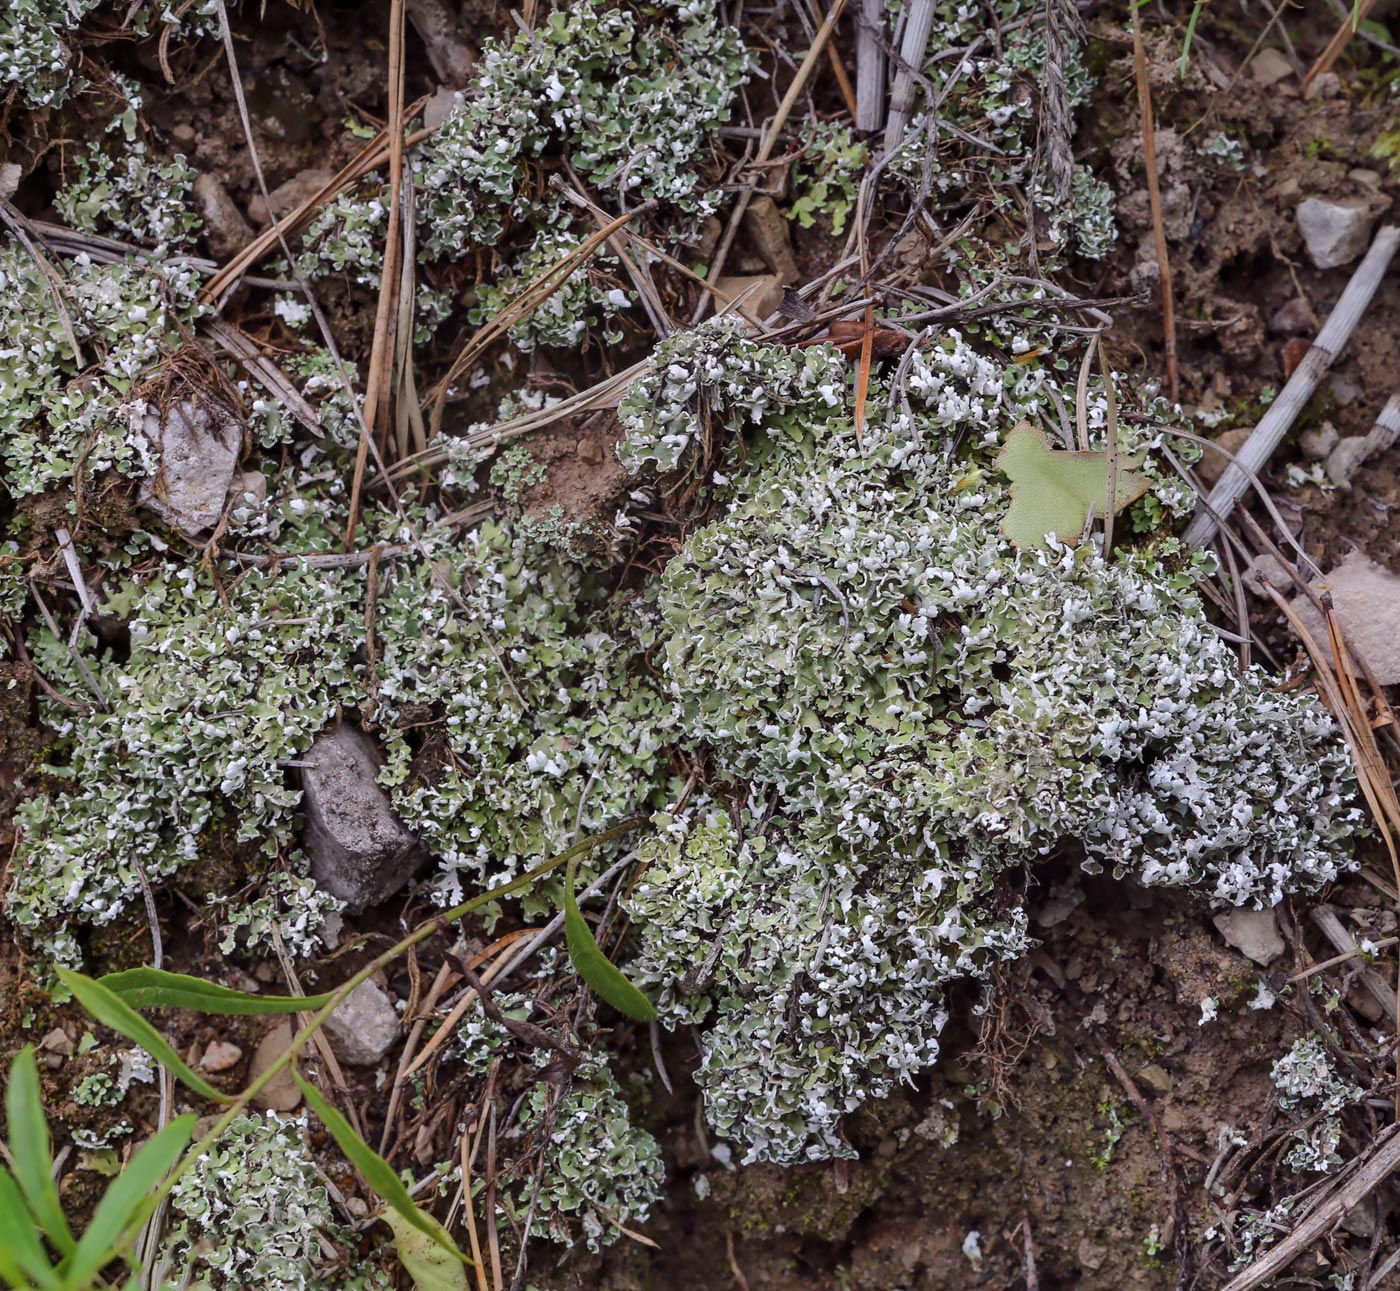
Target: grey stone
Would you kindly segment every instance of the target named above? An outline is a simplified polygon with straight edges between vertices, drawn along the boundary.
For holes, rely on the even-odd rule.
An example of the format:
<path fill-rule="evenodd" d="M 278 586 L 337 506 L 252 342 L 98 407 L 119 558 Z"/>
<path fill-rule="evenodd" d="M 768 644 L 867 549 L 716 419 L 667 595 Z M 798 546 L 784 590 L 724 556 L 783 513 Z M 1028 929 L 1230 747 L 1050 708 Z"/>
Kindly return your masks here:
<path fill-rule="evenodd" d="M 1359 551 L 1353 551 L 1326 576 L 1336 617 L 1351 646 L 1362 656 L 1383 685 L 1400 683 L 1400 578 L 1373 562 Z M 1306 596 L 1301 594 L 1292 601 L 1292 607 L 1308 631 L 1323 648 L 1327 650 L 1327 633 L 1322 617 Z"/>
<path fill-rule="evenodd" d="M 244 249 L 254 238 L 253 230 L 221 182 L 213 174 L 203 173 L 195 180 L 192 191 L 203 217 L 205 238 L 210 251 L 214 258 L 221 261 L 230 259 Z"/>
<path fill-rule="evenodd" d="M 440 86 L 424 105 L 423 114 L 424 128 L 434 130 L 442 125 L 455 108 L 458 98 L 458 92 L 446 86 Z"/>
<path fill-rule="evenodd" d="M 1371 204 L 1362 198 L 1325 199 L 1312 197 L 1304 200 L 1297 208 L 1296 217 L 1310 257 L 1317 268 L 1324 270 L 1344 266 L 1360 257 L 1369 245 L 1376 214 Z"/>
<path fill-rule="evenodd" d="M 1335 373 L 1330 377 L 1329 385 L 1334 401 L 1339 408 L 1346 407 L 1355 402 L 1364 392 L 1364 388 L 1356 381 L 1340 373 Z"/>
<path fill-rule="evenodd" d="M 1293 67 L 1282 51 L 1274 48 L 1264 48 L 1259 51 L 1250 62 L 1250 75 L 1256 83 L 1266 88 L 1274 85 L 1293 74 Z"/>
<path fill-rule="evenodd" d="M 328 169 L 308 169 L 289 179 L 269 193 L 271 211 L 280 220 L 290 214 L 305 201 L 312 197 L 335 178 L 335 172 Z M 259 192 L 249 201 L 248 216 L 252 222 L 260 227 L 268 225 L 271 221 L 268 213 L 269 204 Z"/>
<path fill-rule="evenodd" d="M 1326 459 L 1326 471 L 1332 482 L 1341 488 L 1349 488 L 1352 480 L 1360 467 L 1371 454 L 1371 447 L 1366 436 L 1349 436 L 1335 444 Z"/>
<path fill-rule="evenodd" d="M 394 814 L 388 795 L 376 780 L 382 762 L 371 738 L 342 721 L 319 735 L 306 755 L 301 770 L 306 825 L 302 834 L 313 878 L 322 889 L 346 902 L 350 913 L 358 913 L 387 899 L 405 885 L 422 860 L 417 838 Z"/>
<path fill-rule="evenodd" d="M 1215 926 L 1229 945 L 1260 966 L 1266 966 L 1283 953 L 1285 946 L 1274 911 L 1229 910 L 1216 915 L 1213 920 Z"/>
<path fill-rule="evenodd" d="M 1339 435 L 1334 425 L 1329 421 L 1323 421 L 1321 424 L 1301 434 L 1299 438 L 1299 446 L 1304 456 L 1311 461 L 1324 461 L 1339 442 Z"/>
<path fill-rule="evenodd" d="M 1293 298 L 1280 307 L 1271 317 L 1268 323 L 1268 329 L 1272 334 L 1287 336 L 1307 334 L 1317 329 L 1307 303 L 1300 298 Z"/>
<path fill-rule="evenodd" d="M 407 7 L 408 18 L 424 43 L 429 61 L 440 81 L 454 88 L 462 88 L 470 83 L 477 57 L 476 50 L 462 37 L 455 5 L 450 5 L 443 0 L 408 0 Z"/>
<path fill-rule="evenodd" d="M 1292 578 L 1281 562 L 1270 553 L 1262 553 L 1253 557 L 1249 565 L 1241 572 L 1241 580 L 1249 591 L 1264 598 L 1269 599 L 1263 584 L 1264 579 L 1275 588 L 1286 588 L 1292 585 Z"/>
<path fill-rule="evenodd" d="M 159 464 L 155 475 L 141 483 L 138 502 L 188 537 L 195 537 L 214 526 L 221 516 L 242 446 L 242 428 L 231 412 L 214 401 L 185 399 L 162 410 L 152 406 L 137 406 L 143 432 L 158 454 Z"/>
<path fill-rule="evenodd" d="M 356 988 L 326 1021 L 325 1026 L 331 1045 L 338 1058 L 350 1065 L 370 1066 L 379 1062 L 394 1044 L 399 1032 L 399 1018 L 391 1000 L 374 981 L 366 981 Z"/>
<path fill-rule="evenodd" d="M 293 1037 L 293 1028 L 290 1020 L 284 1018 L 280 1020 L 264 1035 L 251 1060 L 248 1079 L 250 1084 L 259 1077 L 290 1047 Z M 267 1109 L 282 1112 L 294 1110 L 301 1102 L 302 1095 L 289 1068 L 283 1067 L 253 1099 L 254 1105 Z"/>

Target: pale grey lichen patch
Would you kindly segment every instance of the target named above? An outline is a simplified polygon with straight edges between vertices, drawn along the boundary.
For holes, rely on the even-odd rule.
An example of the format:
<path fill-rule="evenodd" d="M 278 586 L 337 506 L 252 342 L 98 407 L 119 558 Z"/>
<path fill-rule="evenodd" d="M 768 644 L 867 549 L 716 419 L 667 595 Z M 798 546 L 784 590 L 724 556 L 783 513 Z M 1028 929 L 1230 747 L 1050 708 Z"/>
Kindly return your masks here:
<path fill-rule="evenodd" d="M 99 264 L 81 256 L 59 267 L 63 307 L 84 356 L 78 363 L 51 284 L 19 243 L 0 243 L 0 448 L 8 490 L 22 497 L 71 480 L 81 467 L 91 474 L 111 468 L 133 476 L 148 473 L 143 438 L 133 431 L 126 405 L 129 391 L 147 369 L 179 344 L 181 324 L 197 314 L 195 274 L 176 265 L 161 273 L 137 264 Z"/>
<path fill-rule="evenodd" d="M 205 1286 L 258 1287 L 271 1291 L 328 1291 L 332 1287 L 389 1288 L 392 1280 L 373 1263 L 357 1262 L 347 1271 L 333 1254 L 328 1260 L 323 1240 L 333 1253 L 336 1241 L 352 1247 L 358 1239 L 338 1217 L 305 1141 L 306 1118 L 284 1118 L 270 1112 L 243 1115 L 183 1174 L 171 1192 L 172 1226 L 162 1249 L 161 1261 L 175 1285 L 186 1279 Z"/>
<path fill-rule="evenodd" d="M 561 1091 L 548 1081 L 534 1083 L 519 1110 L 518 1130 L 543 1151 L 543 1165 L 537 1181 L 534 1172 L 520 1169 L 508 1177 L 503 1186 L 503 1210 L 521 1223 L 535 1199 L 535 1232 L 567 1246 L 581 1239 L 594 1252 L 620 1238 L 621 1230 L 645 1223 L 661 1192 L 665 1172 L 658 1143 L 650 1134 L 632 1124 L 629 1109 L 609 1068 L 592 1060 L 579 1068 Z"/>
<path fill-rule="evenodd" d="M 1230 904 L 1267 904 L 1335 878 L 1358 816 L 1349 796 L 1350 765 L 1330 718 L 1314 704 L 1272 692 L 1257 672 L 1244 673 L 1206 621 L 1192 587 L 1196 571 L 1167 545 L 1104 562 L 1094 545 L 1017 553 L 997 530 L 1008 496 L 988 460 L 1005 430 L 1050 405 L 1046 389 L 949 334 L 910 364 L 906 410 L 885 423 L 878 402 L 862 448 L 855 445 L 847 396 L 830 408 L 819 388 L 787 404 L 769 450 L 734 485 L 728 514 L 692 535 L 664 573 L 659 601 L 664 686 L 680 741 L 712 752 L 715 792 L 725 782 L 738 833 L 725 844 L 709 827 L 658 846 L 630 905 L 643 932 L 638 976 L 660 989 L 670 1021 L 709 1019 L 700 1076 L 714 1125 L 748 1144 L 748 1158 L 790 1161 L 850 1153 L 839 1132 L 841 1117 L 933 1060 L 945 1014 L 943 987 L 1023 947 L 1024 915 L 1003 876 L 1059 849 L 1151 885 L 1193 885 Z M 731 364 L 704 373 L 692 338 L 663 345 L 656 365 L 676 392 L 632 451 L 651 455 L 657 432 L 690 405 L 729 408 L 766 363 L 780 381 L 791 363 L 737 339 Z"/>
<path fill-rule="evenodd" d="M 10 0 L 0 17 L 0 86 L 12 87 L 22 93 L 24 101 L 29 107 L 59 106 L 70 90 L 71 34 L 85 15 L 97 7 L 101 0 Z"/>
<path fill-rule="evenodd" d="M 1341 1113 L 1364 1095 L 1361 1089 L 1341 1078 L 1320 1038 L 1309 1034 L 1295 1042 L 1286 1054 L 1273 1065 L 1271 1075 L 1278 1094 L 1280 1108 L 1303 1122 L 1291 1132 L 1292 1145 L 1282 1159 L 1292 1170 L 1325 1173 L 1342 1162 L 1338 1151 L 1342 1136 Z"/>
<path fill-rule="evenodd" d="M 317 887 L 309 877 L 293 872 L 280 872 L 269 877 L 262 894 L 250 900 L 229 906 L 221 913 L 225 933 L 219 947 L 226 955 L 240 949 L 246 953 L 261 949 L 274 954 L 280 948 L 294 959 L 317 953 L 325 943 L 327 919 L 343 909 L 343 903 Z"/>

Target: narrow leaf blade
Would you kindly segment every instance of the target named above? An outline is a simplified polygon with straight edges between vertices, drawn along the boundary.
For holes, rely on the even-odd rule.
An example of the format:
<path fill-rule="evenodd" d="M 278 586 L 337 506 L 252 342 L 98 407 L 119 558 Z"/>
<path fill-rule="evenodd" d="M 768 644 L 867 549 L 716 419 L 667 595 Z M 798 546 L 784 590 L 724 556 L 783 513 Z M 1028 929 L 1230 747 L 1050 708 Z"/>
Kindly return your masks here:
<path fill-rule="evenodd" d="M 11 1066 L 6 1098 L 10 1150 L 17 1182 L 33 1215 L 56 1248 L 64 1255 L 71 1254 L 76 1246 L 61 1205 L 52 1172 L 52 1152 L 49 1130 L 43 1107 L 39 1074 L 32 1046 L 25 1046 L 16 1056 Z"/>
<path fill-rule="evenodd" d="M 348 1159 L 378 1195 L 401 1220 L 440 1247 L 460 1262 L 470 1262 L 443 1227 L 415 1205 L 405 1186 L 391 1166 L 362 1139 L 342 1114 L 325 1100 L 318 1089 L 293 1066 L 292 1073 L 307 1104 L 324 1124 Z"/>
<path fill-rule="evenodd" d="M 18 1186 L 8 1170 L 0 1164 L 0 1276 L 13 1287 L 39 1286 L 47 1288 L 58 1286 L 58 1280 L 37 1233 L 33 1217 L 25 1206 Z"/>
<path fill-rule="evenodd" d="M 99 1022 L 114 1029 L 133 1041 L 169 1070 L 190 1089 L 203 1097 L 225 1103 L 234 1101 L 233 1096 L 222 1093 L 200 1077 L 181 1059 L 170 1044 L 156 1029 L 102 983 L 74 970 L 56 966 L 55 972 L 87 1012 Z"/>
<path fill-rule="evenodd" d="M 380 1216 L 394 1231 L 396 1249 L 401 1262 L 412 1278 L 417 1291 L 470 1291 L 465 1264 L 444 1249 L 443 1241 L 451 1242 L 450 1238 L 432 1216 L 425 1216 L 442 1235 L 430 1238 L 392 1209 Z"/>
<path fill-rule="evenodd" d="M 94 1275 L 115 1257 L 115 1248 L 124 1236 L 144 1223 L 152 1208 L 151 1195 L 188 1144 L 198 1119 L 194 1113 L 187 1113 L 175 1119 L 139 1150 L 107 1189 L 80 1240 L 75 1254 L 63 1265 L 64 1287 L 85 1287 Z"/>
<path fill-rule="evenodd" d="M 241 1016 L 291 1013 L 318 1010 L 330 1000 L 330 994 L 302 997 L 262 996 L 239 991 L 192 976 L 143 967 L 107 975 L 96 980 L 134 1009 L 164 1007 L 194 1009 L 205 1013 Z"/>
<path fill-rule="evenodd" d="M 603 954 L 579 910 L 575 895 L 575 869 L 572 865 L 566 874 L 565 891 L 565 924 L 567 945 L 573 965 L 585 982 L 603 999 L 624 1015 L 640 1022 L 651 1022 L 657 1019 L 656 1009 L 643 993 Z"/>

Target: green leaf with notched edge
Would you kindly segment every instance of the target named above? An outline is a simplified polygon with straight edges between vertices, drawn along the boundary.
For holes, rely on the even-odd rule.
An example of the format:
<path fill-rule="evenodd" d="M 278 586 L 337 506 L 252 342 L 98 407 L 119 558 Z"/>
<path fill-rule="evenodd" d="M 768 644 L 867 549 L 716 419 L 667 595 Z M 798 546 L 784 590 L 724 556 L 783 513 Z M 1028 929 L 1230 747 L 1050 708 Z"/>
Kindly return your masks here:
<path fill-rule="evenodd" d="M 402 1181 L 392 1167 L 363 1140 L 341 1113 L 327 1102 L 318 1089 L 293 1066 L 292 1074 L 307 1104 L 323 1123 L 347 1158 L 380 1198 L 385 1201 L 398 1218 L 434 1243 L 459 1262 L 472 1263 L 458 1248 L 441 1224 L 416 1206 Z"/>
<path fill-rule="evenodd" d="M 114 1258 L 115 1248 L 122 1239 L 145 1222 L 154 1207 L 151 1195 L 188 1145 L 198 1119 L 193 1112 L 176 1118 L 138 1151 L 105 1192 L 80 1240 L 76 1251 L 61 1267 L 63 1288 L 76 1290 L 88 1287 L 93 1277 Z"/>
<path fill-rule="evenodd" d="M 577 863 L 576 858 L 567 869 L 565 887 L 565 925 L 568 950 L 575 969 L 587 984 L 603 999 L 626 1016 L 641 1022 L 654 1022 L 658 1016 L 652 1004 L 601 951 L 579 910 L 575 895 L 575 883 Z"/>
<path fill-rule="evenodd" d="M 57 966 L 54 971 L 84 1009 L 97 1021 L 117 1031 L 133 1041 L 164 1066 L 192 1091 L 211 1100 L 227 1103 L 235 1098 L 216 1089 L 190 1069 L 161 1034 L 117 995 L 100 982 L 76 971 Z"/>
<path fill-rule="evenodd" d="M 394 1211 L 389 1209 L 380 1216 L 393 1229 L 398 1257 L 412 1279 L 418 1291 L 469 1291 L 467 1272 L 462 1260 L 449 1253 L 442 1245 L 442 1238 L 450 1239 L 431 1216 L 424 1216 L 441 1231 L 441 1237 L 429 1237 Z"/>
<path fill-rule="evenodd" d="M 11 1159 L 16 1180 L 33 1215 L 56 1249 L 66 1256 L 77 1248 L 61 1206 L 52 1170 L 52 1150 L 49 1130 L 42 1103 L 39 1073 L 32 1046 L 25 1046 L 14 1058 L 5 1097 Z"/>
<path fill-rule="evenodd" d="M 1043 432 L 1024 420 L 1009 433 L 998 457 L 997 466 L 1011 481 L 1011 504 L 1001 525 L 1004 533 L 1019 549 L 1044 548 L 1048 535 L 1071 547 L 1079 541 L 1091 512 L 1101 519 L 1107 511 L 1108 454 L 1101 451 L 1053 451 Z M 1151 479 L 1131 468 L 1139 463 L 1121 458 L 1115 474 L 1114 503 L 1115 514 L 1139 498 L 1151 487 Z"/>
<path fill-rule="evenodd" d="M 235 1015 L 287 1014 L 299 1011 L 314 1011 L 324 1006 L 332 998 L 330 993 L 307 997 L 262 996 L 239 991 L 191 976 L 144 967 L 106 975 L 96 980 L 134 1009 L 165 1007 L 190 1009 L 212 1014 Z"/>

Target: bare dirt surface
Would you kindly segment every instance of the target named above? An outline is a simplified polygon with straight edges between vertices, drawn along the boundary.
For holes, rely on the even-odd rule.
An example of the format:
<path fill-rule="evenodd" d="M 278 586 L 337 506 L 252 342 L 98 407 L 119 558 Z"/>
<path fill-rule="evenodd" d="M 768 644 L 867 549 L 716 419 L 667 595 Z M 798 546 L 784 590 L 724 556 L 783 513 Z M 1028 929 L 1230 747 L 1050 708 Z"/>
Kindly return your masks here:
<path fill-rule="evenodd" d="M 1324 1021 L 1358 1085 L 1376 1079 L 1367 1059 L 1380 1012 L 1339 966 L 1326 970 L 1341 1002 L 1325 1020 L 1306 993 L 1257 1009 L 1261 981 L 1272 992 L 1332 953 L 1300 904 L 1280 912 L 1288 949 L 1275 963 L 1258 967 L 1224 942 L 1204 903 L 1083 875 L 1070 860 L 1047 863 L 1030 898 L 1039 949 L 1010 970 L 980 1033 L 948 1031 L 943 1064 L 912 1087 L 852 1118 L 847 1132 L 861 1159 L 787 1170 L 716 1161 L 685 1077 L 697 1054 L 684 1033 L 664 1044 L 675 1095 L 652 1080 L 639 1116 L 665 1149 L 669 1191 L 645 1232 L 655 1247 L 625 1240 L 602 1255 L 543 1253 L 537 1268 L 554 1286 L 632 1291 L 704 1286 L 766 1291 L 950 1291 L 976 1287 L 1055 1291 L 1224 1286 L 1235 1256 L 1212 1231 L 1243 1204 L 1262 1209 L 1294 1189 L 1277 1166 L 1280 1119 L 1269 1070 L 1293 1039 Z M 1173 5 L 1149 43 L 1167 230 L 1176 285 L 1183 404 L 1253 424 L 1268 392 L 1283 385 L 1286 335 L 1270 322 L 1290 306 L 1308 338 L 1344 289 L 1349 271 L 1312 268 L 1293 214 L 1305 196 L 1362 196 L 1389 219 L 1399 187 L 1371 146 L 1394 122 L 1394 58 L 1355 39 L 1332 76 L 1304 93 L 1295 72 L 1265 88 L 1243 61 L 1267 17 L 1264 8 L 1205 10 L 1186 78 L 1177 69 L 1188 6 Z M 349 160 L 362 145 L 344 123 L 383 115 L 384 5 L 327 4 L 311 14 L 274 2 L 236 22 L 250 106 L 268 186 Z M 1301 434 L 1330 421 L 1342 436 L 1364 434 L 1400 376 L 1400 280 L 1391 272 L 1358 332 L 1267 474 L 1279 507 L 1305 549 L 1326 570 L 1354 548 L 1400 574 L 1400 449 L 1366 462 L 1348 490 L 1287 482 Z M 1090 7 L 1091 62 L 1101 73 L 1075 152 L 1114 180 L 1122 237 L 1111 259 L 1079 268 L 1085 295 L 1130 295 L 1155 279 L 1130 44 L 1119 11 Z M 210 42 L 175 52 L 167 87 L 154 45 L 116 38 L 90 51 L 156 87 L 146 114 L 247 211 L 257 189 L 222 57 Z M 518 499 L 528 515 L 584 517 L 614 505 L 625 480 L 613 461 L 614 421 L 594 417 L 531 442 L 548 475 Z M 1378 1266 L 1395 1247 L 1400 1193 L 1388 1182 L 1277 1286 L 1400 1287 L 1400 1270 L 1366 1283 L 1331 1280 Z M 101 127 L 91 106 L 27 116 L 8 153 L 27 173 L 20 201 L 29 216 L 44 218 L 74 143 Z M 34 987 L 22 944 L 6 939 L 0 959 L 0 1053 L 62 1027 L 75 1042 L 86 1024 Z M 0 808 L 9 822 L 17 770 L 43 759 L 32 676 L 22 662 L 0 664 Z M 194 973 L 218 956 L 206 931 L 207 894 L 194 885 L 161 894 L 169 965 Z M 1165 371 L 1160 311 L 1119 309 L 1107 341 L 1119 367 L 1159 376 Z M 231 1040 L 245 1056 L 217 1080 L 232 1089 L 244 1081 L 263 1023 L 180 1014 L 168 1020 L 182 1050 Z M 1325 895 L 1353 927 L 1388 936 L 1395 927 L 1375 886 L 1356 879 Z M 341 344 L 362 353 L 373 328 L 373 293 L 351 286 L 325 300 Z M 89 949 L 103 970 L 144 962 L 145 916 L 118 921 Z M 1200 166 L 1192 142 L 1226 127 L 1246 144 L 1243 170 L 1223 175 Z M 1318 6 L 1284 19 L 1304 67 L 1336 30 L 1331 10 Z M 1344 1124 L 1351 1151 L 1359 1151 L 1387 1121 L 1386 1090 Z M 228 846 L 206 874 L 209 892 L 236 890 L 248 875 L 247 858 Z M 835 239 L 820 229 L 797 236 L 799 264 L 813 274 L 833 259 Z M 1255 599 L 1249 609 L 1285 664 L 1298 655 L 1271 608 Z M 410 33 L 410 100 L 436 89 L 426 52 Z M 413 911 L 362 919 L 363 946 L 378 950 Z M 307 968 L 307 981 L 336 981 L 368 953 L 353 949 Z M 414 1118 L 400 1143 L 426 1143 L 444 1122 L 433 1107 Z M 479 13 L 482 35 L 511 25 L 502 8 Z M 56 1118 L 70 1132 L 94 1113 L 66 1105 Z M 392 977 L 401 998 L 422 990 L 406 966 Z M 326 56 L 299 58 L 294 48 L 319 32 Z M 85 1185 L 79 1171 L 64 1196 L 81 1208 Z M 371 1118 L 383 1116 L 369 1088 L 355 1089 Z M 639 1065 L 649 1066 L 644 1028 L 633 1036 Z M 430 1150 L 394 1162 L 418 1167 L 438 1156 Z M 1218 1017 L 1202 1022 L 1205 1000 L 1218 1001 Z M 1389 872 L 1378 845 L 1368 863 Z M 253 303 L 240 323 L 260 322 Z"/>

